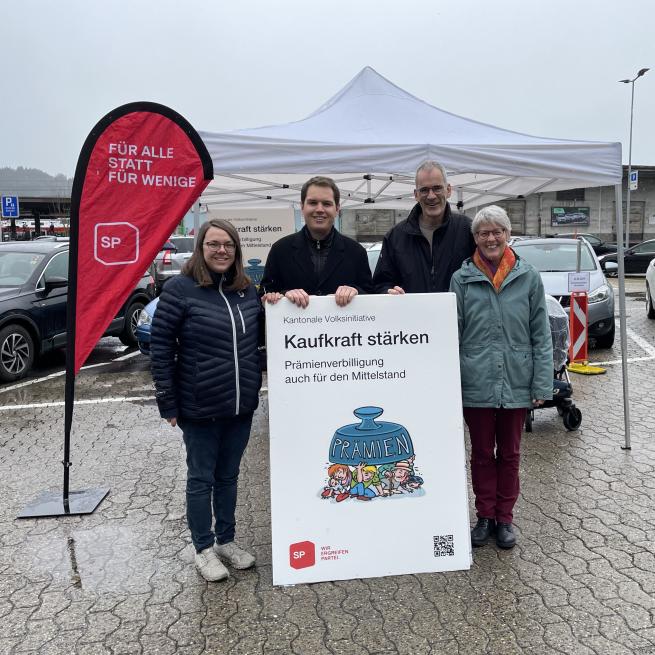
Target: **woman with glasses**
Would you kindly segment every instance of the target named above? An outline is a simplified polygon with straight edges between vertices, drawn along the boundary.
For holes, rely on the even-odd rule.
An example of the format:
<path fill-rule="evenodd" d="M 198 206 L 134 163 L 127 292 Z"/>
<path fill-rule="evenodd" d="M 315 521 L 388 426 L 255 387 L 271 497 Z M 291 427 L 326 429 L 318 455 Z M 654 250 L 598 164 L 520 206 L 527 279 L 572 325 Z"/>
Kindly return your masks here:
<path fill-rule="evenodd" d="M 255 289 L 245 272 L 238 232 L 228 221 L 212 219 L 201 226 L 192 255 L 180 274 L 166 283 L 153 318 L 151 337 L 151 361 L 159 413 L 173 426 L 181 427 L 186 448 L 187 474 L 186 496 L 188 524 L 195 552 L 195 563 L 202 576 L 210 582 L 229 577 L 222 560 L 239 570 L 254 566 L 255 557 L 235 544 L 235 512 L 240 462 L 248 441 L 261 383 L 261 372 L 258 348 L 262 335 L 262 308 Z"/>
<path fill-rule="evenodd" d="M 543 285 L 539 273 L 506 244 L 512 228 L 506 212 L 498 206 L 489 206 L 478 212 L 472 223 L 472 231 L 476 245 L 474 253 L 452 277 L 450 289 L 457 296 L 461 380 L 464 417 L 469 429 L 471 444 L 471 475 L 478 521 L 471 533 L 472 546 L 484 546 L 495 533 L 497 546 L 511 549 L 516 542 L 513 526 L 513 509 L 519 494 L 519 470 L 520 442 L 527 409 L 552 398 L 553 380 L 552 343 Z"/>

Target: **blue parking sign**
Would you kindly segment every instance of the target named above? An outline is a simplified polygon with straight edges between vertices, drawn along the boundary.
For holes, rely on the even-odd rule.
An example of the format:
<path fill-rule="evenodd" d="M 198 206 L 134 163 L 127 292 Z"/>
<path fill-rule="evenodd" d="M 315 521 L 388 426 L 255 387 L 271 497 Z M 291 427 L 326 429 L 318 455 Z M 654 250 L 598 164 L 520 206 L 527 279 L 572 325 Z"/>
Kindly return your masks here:
<path fill-rule="evenodd" d="M 2 196 L 2 218 L 19 218 L 19 202 L 17 196 Z"/>

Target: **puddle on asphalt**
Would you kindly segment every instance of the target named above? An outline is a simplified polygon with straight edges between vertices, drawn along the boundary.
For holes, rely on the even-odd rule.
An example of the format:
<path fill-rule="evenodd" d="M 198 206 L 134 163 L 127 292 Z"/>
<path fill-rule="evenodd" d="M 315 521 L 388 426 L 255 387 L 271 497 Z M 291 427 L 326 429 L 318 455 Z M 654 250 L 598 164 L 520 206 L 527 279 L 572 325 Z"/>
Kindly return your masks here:
<path fill-rule="evenodd" d="M 124 593 L 137 594 L 151 591 L 150 580 L 163 564 L 157 556 L 157 534 L 147 534 L 143 526 L 135 529 L 100 526 L 82 530 L 71 530 L 69 526 L 61 526 L 69 535 L 57 535 L 50 531 L 44 534 L 29 535 L 22 548 L 17 550 L 13 558 L 14 570 L 34 573 L 43 572 L 66 586 L 71 585 L 80 589 L 102 593 Z"/>

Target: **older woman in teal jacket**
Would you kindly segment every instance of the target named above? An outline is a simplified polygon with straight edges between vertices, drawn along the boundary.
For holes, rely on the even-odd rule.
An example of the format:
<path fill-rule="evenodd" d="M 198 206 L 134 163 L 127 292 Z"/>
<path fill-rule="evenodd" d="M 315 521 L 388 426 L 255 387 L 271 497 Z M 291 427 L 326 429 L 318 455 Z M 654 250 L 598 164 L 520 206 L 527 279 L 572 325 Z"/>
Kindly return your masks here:
<path fill-rule="evenodd" d="M 517 543 L 512 524 L 514 507 L 519 493 L 519 472 L 520 440 L 527 410 L 552 398 L 553 374 L 552 343 L 543 285 L 539 273 L 507 245 L 511 227 L 506 211 L 497 206 L 489 206 L 478 212 L 471 226 L 477 249 L 453 276 L 449 290 L 457 295 L 461 379 L 464 414 L 471 438 L 471 473 L 478 521 L 471 533 L 472 546 L 483 546 L 495 533 L 497 546 L 510 549 Z"/>

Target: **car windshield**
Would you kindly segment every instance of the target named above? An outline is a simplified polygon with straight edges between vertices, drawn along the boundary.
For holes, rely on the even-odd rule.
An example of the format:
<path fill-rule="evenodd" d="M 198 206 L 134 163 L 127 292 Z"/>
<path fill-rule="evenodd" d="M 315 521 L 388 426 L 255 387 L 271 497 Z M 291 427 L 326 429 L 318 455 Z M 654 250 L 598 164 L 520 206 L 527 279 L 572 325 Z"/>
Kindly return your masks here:
<path fill-rule="evenodd" d="M 512 247 L 520 257 L 524 258 L 540 272 L 576 272 L 577 254 L 577 242 L 567 243 L 544 243 L 536 244 L 525 241 L 514 244 Z M 595 260 L 587 244 L 581 242 L 581 248 L 580 271 L 593 271 L 597 269 Z"/>
<path fill-rule="evenodd" d="M 29 278 L 44 258 L 44 254 L 10 251 L 12 252 L 0 252 L 0 287 L 9 287 L 22 286 Z"/>
<path fill-rule="evenodd" d="M 181 237 L 179 238 L 171 238 L 170 240 L 174 245 L 179 253 L 192 253 L 194 248 L 194 237 Z"/>

